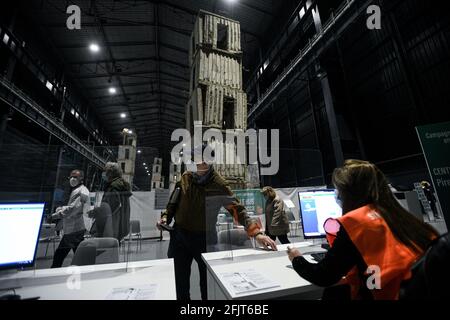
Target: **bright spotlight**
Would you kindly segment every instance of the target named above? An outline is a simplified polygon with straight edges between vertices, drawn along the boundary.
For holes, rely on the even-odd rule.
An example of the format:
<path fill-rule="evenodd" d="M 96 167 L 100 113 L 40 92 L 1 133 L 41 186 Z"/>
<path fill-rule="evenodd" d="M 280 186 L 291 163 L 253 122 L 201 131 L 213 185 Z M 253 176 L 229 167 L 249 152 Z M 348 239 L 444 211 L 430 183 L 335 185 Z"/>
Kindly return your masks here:
<path fill-rule="evenodd" d="M 94 43 L 90 44 L 89 47 L 90 51 L 96 53 L 100 51 L 100 48 L 98 44 Z"/>

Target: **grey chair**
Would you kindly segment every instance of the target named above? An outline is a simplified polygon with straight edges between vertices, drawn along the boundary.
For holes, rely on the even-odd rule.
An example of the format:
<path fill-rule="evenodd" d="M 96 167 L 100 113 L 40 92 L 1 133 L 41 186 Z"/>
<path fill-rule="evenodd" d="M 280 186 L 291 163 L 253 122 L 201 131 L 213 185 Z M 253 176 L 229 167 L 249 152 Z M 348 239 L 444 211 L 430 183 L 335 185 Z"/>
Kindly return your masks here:
<path fill-rule="evenodd" d="M 227 214 L 217 214 L 216 230 L 218 234 L 221 231 L 233 228 L 233 221 L 232 217 L 225 215 Z"/>
<path fill-rule="evenodd" d="M 295 220 L 295 217 L 292 211 L 290 210 L 286 210 L 286 212 L 289 222 L 290 232 L 292 236 L 297 236 L 297 231 L 299 228 L 300 222 L 299 220 Z"/>
<path fill-rule="evenodd" d="M 39 243 L 47 243 L 45 253 L 45 258 L 47 255 L 49 244 L 52 243 L 53 249 L 53 255 L 55 252 L 55 243 L 58 238 L 56 234 L 56 225 L 54 224 L 42 224 L 41 227 L 39 237 Z"/>
<path fill-rule="evenodd" d="M 240 247 L 250 247 L 251 245 L 249 238 L 246 231 L 243 229 L 229 229 L 231 230 L 227 230 L 219 231 L 218 236 L 218 242 L 219 246 L 230 245 Z"/>
<path fill-rule="evenodd" d="M 96 262 L 96 256 L 97 250 L 95 246 L 79 246 L 75 252 L 75 253 L 72 260 L 71 265 L 81 266 L 90 265 L 94 265 Z"/>
<path fill-rule="evenodd" d="M 91 247 L 95 249 L 95 264 L 119 263 L 119 243 L 117 239 L 113 238 L 89 238 L 81 242 L 78 247 L 76 253 L 76 255 L 81 248 L 79 255 L 85 255 L 89 257 L 77 257 L 77 260 L 75 262 L 81 261 L 82 262 L 90 260 L 90 256 L 92 255 L 92 249 L 82 249 L 86 247 Z"/>
<path fill-rule="evenodd" d="M 140 225 L 140 221 L 138 220 L 131 220 L 130 223 L 130 238 L 131 242 L 134 238 L 137 240 L 136 248 L 136 252 L 139 244 L 139 250 L 143 249 L 142 248 L 142 237 Z"/>

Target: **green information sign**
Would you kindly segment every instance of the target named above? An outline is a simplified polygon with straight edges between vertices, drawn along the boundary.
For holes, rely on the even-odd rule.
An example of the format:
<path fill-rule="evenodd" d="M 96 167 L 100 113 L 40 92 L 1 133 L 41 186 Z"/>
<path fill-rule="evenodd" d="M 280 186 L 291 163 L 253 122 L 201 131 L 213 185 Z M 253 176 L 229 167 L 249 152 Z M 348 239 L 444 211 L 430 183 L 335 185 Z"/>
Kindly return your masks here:
<path fill-rule="evenodd" d="M 440 203 L 448 229 L 450 230 L 450 122 L 442 123 L 416 127 L 416 129 L 432 180 L 434 188 Z"/>
<path fill-rule="evenodd" d="M 239 200 L 240 200 L 241 204 L 245 206 L 247 212 L 252 213 L 259 215 L 263 214 L 264 212 L 265 201 L 263 196 L 259 189 L 246 189 L 244 190 L 233 190 L 234 193 Z M 226 213 L 226 210 L 222 208 L 221 213 Z"/>

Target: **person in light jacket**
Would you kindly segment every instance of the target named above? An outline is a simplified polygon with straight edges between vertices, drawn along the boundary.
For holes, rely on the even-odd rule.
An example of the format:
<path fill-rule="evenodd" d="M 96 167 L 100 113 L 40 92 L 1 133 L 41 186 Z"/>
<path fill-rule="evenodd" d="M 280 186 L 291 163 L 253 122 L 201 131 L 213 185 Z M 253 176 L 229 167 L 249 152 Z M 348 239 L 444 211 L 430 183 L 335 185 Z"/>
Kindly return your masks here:
<path fill-rule="evenodd" d="M 61 267 L 70 250 L 76 251 L 80 243 L 84 240 L 85 228 L 83 214 L 86 213 L 89 208 L 89 191 L 83 184 L 84 175 L 82 170 L 72 170 L 69 179 L 71 190 L 71 192 L 69 200 L 67 205 L 62 207 L 58 207 L 52 217 L 54 219 L 62 218 L 63 222 L 63 230 L 64 234 L 56 251 L 53 259 L 52 268 L 57 268 Z"/>
<path fill-rule="evenodd" d="M 277 237 L 279 241 L 283 244 L 291 243 L 288 239 L 287 234 L 290 230 L 289 225 L 289 221 L 285 210 L 285 206 L 283 201 L 277 196 L 273 188 L 269 186 L 265 186 L 261 191 L 266 201 L 265 206 L 266 229 L 266 233 L 271 239 L 275 241 Z"/>

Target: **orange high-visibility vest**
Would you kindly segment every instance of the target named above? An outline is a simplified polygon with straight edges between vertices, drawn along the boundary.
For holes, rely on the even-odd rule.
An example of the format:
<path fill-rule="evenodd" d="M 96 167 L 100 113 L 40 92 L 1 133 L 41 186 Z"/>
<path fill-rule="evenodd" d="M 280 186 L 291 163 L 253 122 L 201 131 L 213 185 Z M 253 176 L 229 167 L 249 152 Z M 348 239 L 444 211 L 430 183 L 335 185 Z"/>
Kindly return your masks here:
<path fill-rule="evenodd" d="M 420 258 L 421 254 L 415 252 L 396 239 L 384 219 L 370 206 L 364 206 L 348 213 L 337 219 L 338 223 L 343 227 L 358 250 L 368 267 L 373 266 L 379 267 L 380 273 L 380 289 L 375 289 L 369 288 L 375 300 L 394 300 L 398 299 L 401 282 L 411 277 L 410 267 Z M 352 299 L 358 299 L 358 293 L 361 286 L 368 286 L 359 275 L 356 265 L 339 284 L 347 283 L 351 286 Z M 337 233 L 336 223 L 331 223 L 328 229 L 325 222 L 325 226 L 328 242 L 332 245 Z M 373 273 L 368 273 L 364 269 L 364 274 L 369 276 Z"/>

